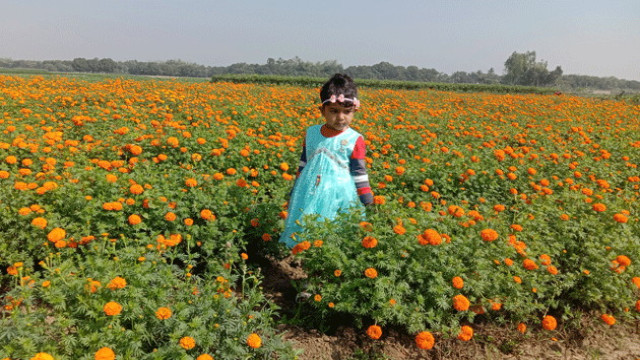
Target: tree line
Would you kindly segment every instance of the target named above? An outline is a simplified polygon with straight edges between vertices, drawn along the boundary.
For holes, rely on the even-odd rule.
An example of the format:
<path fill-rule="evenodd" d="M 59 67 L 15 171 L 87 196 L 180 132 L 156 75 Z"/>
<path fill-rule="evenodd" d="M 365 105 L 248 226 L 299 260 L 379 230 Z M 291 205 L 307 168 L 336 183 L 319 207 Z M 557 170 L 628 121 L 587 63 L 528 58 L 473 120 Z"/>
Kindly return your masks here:
<path fill-rule="evenodd" d="M 535 50 L 522 53 L 514 52 L 504 63 L 504 72 L 501 76 L 492 68 L 485 72 L 479 70 L 475 72 L 457 71 L 451 74 L 442 73 L 432 68 L 419 68 L 415 66 L 397 66 L 385 61 L 374 65 L 362 65 L 345 67 L 334 60 L 319 62 L 308 62 L 296 57 L 289 59 L 277 59 L 269 58 L 265 64 L 234 63 L 228 66 L 208 66 L 177 60 L 143 62 L 135 60 L 115 61 L 109 58 L 94 59 L 77 58 L 70 60 L 47 60 L 43 61 L 0 59 L 0 68 L 40 69 L 52 72 L 73 72 L 142 75 L 178 77 L 197 77 L 206 78 L 219 75 L 236 74 L 274 75 L 285 76 L 304 76 L 325 78 L 339 72 L 348 74 L 355 78 L 362 79 L 393 80 L 440 83 L 497 84 L 533 86 L 550 86 L 570 90 L 582 89 L 640 91 L 640 81 L 619 79 L 614 77 L 599 77 L 583 75 L 564 75 L 560 65 L 551 71 L 547 69 L 547 62 L 537 61 Z"/>

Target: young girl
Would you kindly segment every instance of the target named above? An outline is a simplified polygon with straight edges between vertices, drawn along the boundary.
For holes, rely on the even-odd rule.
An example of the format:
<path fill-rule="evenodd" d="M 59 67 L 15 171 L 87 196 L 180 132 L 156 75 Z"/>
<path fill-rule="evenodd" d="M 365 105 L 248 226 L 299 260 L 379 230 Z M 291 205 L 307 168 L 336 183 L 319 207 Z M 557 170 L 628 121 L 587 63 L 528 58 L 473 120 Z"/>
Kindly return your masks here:
<path fill-rule="evenodd" d="M 298 171 L 298 177 L 292 190 L 288 208 L 288 216 L 285 223 L 285 229 L 279 240 L 292 248 L 299 241 L 297 235 L 303 231 L 303 215 L 317 214 L 326 219 L 333 219 L 340 211 L 373 203 L 373 199 L 365 164 L 365 143 L 362 135 L 349 127 L 360 104 L 357 98 L 357 87 L 349 76 L 337 73 L 322 86 L 320 93 L 321 104 L 320 109 L 326 124 L 312 126 L 307 129 Z"/>

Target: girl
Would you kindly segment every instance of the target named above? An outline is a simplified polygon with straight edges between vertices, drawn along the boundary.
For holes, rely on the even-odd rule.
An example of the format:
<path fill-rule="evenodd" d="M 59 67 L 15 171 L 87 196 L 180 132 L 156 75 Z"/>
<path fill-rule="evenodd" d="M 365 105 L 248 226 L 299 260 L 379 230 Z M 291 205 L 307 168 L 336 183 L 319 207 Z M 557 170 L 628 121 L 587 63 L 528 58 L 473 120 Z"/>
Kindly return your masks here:
<path fill-rule="evenodd" d="M 365 165 L 365 143 L 362 135 L 349 127 L 360 104 L 357 98 L 357 87 L 349 76 L 337 73 L 322 86 L 320 93 L 321 104 L 320 109 L 326 124 L 312 126 L 307 129 L 298 171 L 298 177 L 291 193 L 288 216 L 285 223 L 285 229 L 279 240 L 292 248 L 299 241 L 298 234 L 304 230 L 301 223 L 304 215 L 315 214 L 327 219 L 333 219 L 340 211 L 373 203 L 373 198 Z"/>

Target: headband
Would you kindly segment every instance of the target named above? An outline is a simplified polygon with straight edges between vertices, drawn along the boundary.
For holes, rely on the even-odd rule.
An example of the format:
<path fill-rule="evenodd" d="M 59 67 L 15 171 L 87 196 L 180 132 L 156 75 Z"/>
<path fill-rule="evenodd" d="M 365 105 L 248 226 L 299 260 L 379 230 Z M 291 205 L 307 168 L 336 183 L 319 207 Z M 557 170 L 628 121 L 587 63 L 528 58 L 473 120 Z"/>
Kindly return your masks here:
<path fill-rule="evenodd" d="M 360 105 L 360 102 L 356 97 L 352 98 L 346 98 L 345 99 L 344 94 L 340 94 L 337 98 L 336 95 L 331 95 L 331 97 L 330 98 L 323 101 L 322 104 L 323 105 L 328 102 L 333 103 L 340 102 L 338 103 L 348 102 L 352 102 L 356 109 L 358 109 Z"/>

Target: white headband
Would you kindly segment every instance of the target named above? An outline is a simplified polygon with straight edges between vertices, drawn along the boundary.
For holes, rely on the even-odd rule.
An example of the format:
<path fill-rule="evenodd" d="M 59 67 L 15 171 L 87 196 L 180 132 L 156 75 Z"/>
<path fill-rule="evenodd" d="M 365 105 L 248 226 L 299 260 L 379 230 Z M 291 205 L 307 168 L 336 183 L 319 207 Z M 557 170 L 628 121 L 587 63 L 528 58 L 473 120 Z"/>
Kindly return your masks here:
<path fill-rule="evenodd" d="M 337 98 L 335 95 L 330 95 L 332 96 L 328 99 L 322 102 L 323 105 L 328 102 L 333 103 L 339 102 L 342 103 L 346 101 L 351 102 L 352 102 L 356 109 L 358 109 L 360 105 L 360 102 L 356 97 L 352 98 L 346 98 L 345 99 L 344 94 L 340 94 Z"/>

